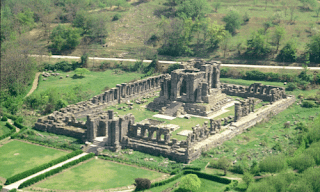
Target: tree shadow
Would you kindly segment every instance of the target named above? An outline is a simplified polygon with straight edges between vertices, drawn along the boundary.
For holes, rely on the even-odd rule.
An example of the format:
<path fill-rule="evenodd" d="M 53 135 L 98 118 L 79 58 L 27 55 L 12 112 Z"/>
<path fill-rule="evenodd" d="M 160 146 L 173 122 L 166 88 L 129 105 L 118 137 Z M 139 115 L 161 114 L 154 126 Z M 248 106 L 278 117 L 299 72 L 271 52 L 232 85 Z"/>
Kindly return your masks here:
<path fill-rule="evenodd" d="M 147 0 L 140 0 L 138 1 L 133 3 L 130 5 L 137 6 L 143 3 L 147 3 L 149 1 Z"/>

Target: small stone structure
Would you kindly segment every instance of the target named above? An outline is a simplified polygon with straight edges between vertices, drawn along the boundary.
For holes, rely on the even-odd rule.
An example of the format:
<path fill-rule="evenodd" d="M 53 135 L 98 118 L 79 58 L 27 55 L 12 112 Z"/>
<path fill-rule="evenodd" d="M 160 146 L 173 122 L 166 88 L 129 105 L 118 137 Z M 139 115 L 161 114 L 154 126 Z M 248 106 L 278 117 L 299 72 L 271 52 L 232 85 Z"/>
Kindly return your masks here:
<path fill-rule="evenodd" d="M 161 155 L 179 162 L 189 163 L 199 157 L 202 152 L 218 145 L 260 122 L 282 111 L 295 102 L 295 97 L 286 95 L 284 88 L 253 83 L 250 87 L 227 84 L 221 84 L 219 79 L 220 71 L 220 62 L 213 61 L 207 62 L 200 60 L 192 60 L 180 65 L 180 69 L 176 70 L 169 74 L 161 75 L 130 83 L 122 84 L 86 101 L 71 105 L 54 112 L 50 115 L 39 118 L 34 129 L 75 137 L 84 141 L 95 143 L 98 136 L 104 138 L 94 149 L 100 151 L 104 148 L 117 151 L 123 148 L 129 148 L 154 155 Z M 166 124 L 160 121 L 149 119 L 136 123 L 133 115 L 129 114 L 117 117 L 112 110 L 105 111 L 105 107 L 121 103 L 126 103 L 130 100 L 138 99 L 147 95 L 154 95 L 161 88 L 160 96 L 147 106 L 149 109 L 156 110 L 166 115 L 177 116 L 188 113 L 203 116 L 207 116 L 219 110 L 228 100 L 227 95 L 242 97 L 246 98 L 235 104 L 235 115 L 219 119 L 210 119 L 210 126 L 207 121 L 202 125 L 195 126 L 184 141 L 179 141 L 171 137 L 172 132 L 179 128 L 177 125 Z M 266 107 L 255 110 L 255 106 L 261 100 L 271 102 Z M 86 118 L 86 122 L 76 120 Z"/>

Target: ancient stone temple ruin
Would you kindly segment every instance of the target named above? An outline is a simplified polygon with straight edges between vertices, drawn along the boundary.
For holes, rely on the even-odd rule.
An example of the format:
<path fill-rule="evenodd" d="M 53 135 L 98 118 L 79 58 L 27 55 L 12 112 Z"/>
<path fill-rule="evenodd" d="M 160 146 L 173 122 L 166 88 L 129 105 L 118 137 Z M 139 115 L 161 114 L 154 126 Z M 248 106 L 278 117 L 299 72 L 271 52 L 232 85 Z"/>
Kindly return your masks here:
<path fill-rule="evenodd" d="M 35 129 L 74 137 L 86 143 L 85 151 L 98 153 L 105 149 L 109 149 L 113 151 L 118 151 L 124 148 L 128 148 L 155 155 L 161 155 L 179 162 L 189 163 L 199 157 L 202 152 L 218 145 L 271 116 L 279 113 L 295 102 L 295 97 L 286 95 L 284 88 L 255 83 L 249 86 L 232 85 L 220 83 L 220 62 L 215 61 L 192 60 L 181 64 L 180 68 L 171 73 L 152 77 L 142 80 L 119 85 L 87 101 L 80 102 L 54 112 L 50 115 L 39 118 L 35 125 Z M 147 95 L 152 96 L 159 96 L 146 106 L 150 110 L 155 110 L 167 116 L 174 116 L 178 118 L 189 114 L 196 115 L 200 118 L 209 119 L 202 124 L 190 128 L 185 136 L 185 140 L 172 139 L 172 133 L 180 129 L 179 125 L 167 124 L 162 121 L 151 119 L 135 122 L 135 117 L 130 113 L 120 116 L 112 110 L 106 110 L 106 107 L 122 103 L 128 103 L 129 100 L 138 99 Z M 234 116 L 213 119 L 211 115 L 213 115 L 227 104 L 235 105 Z M 262 101 L 266 102 L 263 108 L 256 109 L 255 106 Z M 233 100 L 226 95 L 242 97 L 242 99 Z"/>
<path fill-rule="evenodd" d="M 155 99 L 153 102 L 148 105 L 148 108 L 154 110 L 159 110 L 160 113 L 172 116 L 178 116 L 185 113 L 203 116 L 209 116 L 216 111 L 220 110 L 222 106 L 229 101 L 230 101 L 225 94 L 221 92 L 220 81 L 220 62 L 216 61 L 205 62 L 204 60 L 193 60 L 181 64 L 179 69 L 172 71 L 171 76 L 166 76 L 161 84 L 161 88 L 160 97 Z"/>

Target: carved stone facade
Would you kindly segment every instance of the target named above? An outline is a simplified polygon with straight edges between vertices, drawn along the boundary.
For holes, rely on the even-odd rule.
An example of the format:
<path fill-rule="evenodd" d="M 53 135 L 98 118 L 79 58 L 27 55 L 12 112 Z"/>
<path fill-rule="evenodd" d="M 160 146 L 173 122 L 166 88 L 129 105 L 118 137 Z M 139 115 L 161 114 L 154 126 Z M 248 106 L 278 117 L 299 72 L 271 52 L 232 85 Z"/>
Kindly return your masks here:
<path fill-rule="evenodd" d="M 177 110 L 182 107 L 185 112 L 191 114 L 205 116 L 209 116 L 214 112 L 220 110 L 222 105 L 229 101 L 228 100 L 225 94 L 221 92 L 220 83 L 220 66 L 221 62 L 215 61 L 206 62 L 203 60 L 192 60 L 181 64 L 179 69 L 172 71 L 171 74 L 166 76 L 161 84 L 161 88 L 160 97 L 155 99 L 154 101 L 148 105 L 148 109 L 160 110 L 165 114 L 175 116 Z M 177 103 L 181 103 L 179 108 L 176 103 Z"/>

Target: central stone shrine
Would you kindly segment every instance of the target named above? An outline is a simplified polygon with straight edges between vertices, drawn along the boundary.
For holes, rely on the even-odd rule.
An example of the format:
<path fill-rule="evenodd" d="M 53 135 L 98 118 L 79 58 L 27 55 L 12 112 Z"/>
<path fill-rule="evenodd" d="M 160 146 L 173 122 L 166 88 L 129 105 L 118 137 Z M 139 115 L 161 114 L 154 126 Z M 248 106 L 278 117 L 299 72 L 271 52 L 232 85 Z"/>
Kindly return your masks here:
<path fill-rule="evenodd" d="M 171 76 L 167 75 L 161 84 L 161 89 L 160 96 L 147 106 L 149 110 L 159 110 L 159 113 L 171 116 L 179 116 L 187 113 L 190 114 L 202 116 L 208 116 L 221 109 L 222 106 L 231 100 L 222 92 L 220 85 L 220 69 L 221 61 L 211 61 L 207 62 L 203 60 L 191 60 L 180 64 L 180 68 L 171 72 Z"/>

